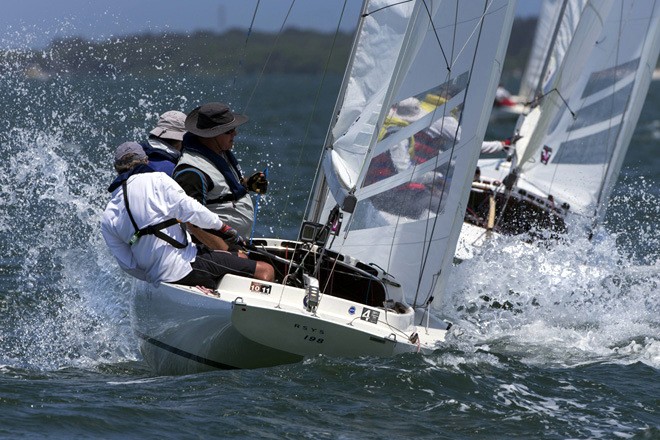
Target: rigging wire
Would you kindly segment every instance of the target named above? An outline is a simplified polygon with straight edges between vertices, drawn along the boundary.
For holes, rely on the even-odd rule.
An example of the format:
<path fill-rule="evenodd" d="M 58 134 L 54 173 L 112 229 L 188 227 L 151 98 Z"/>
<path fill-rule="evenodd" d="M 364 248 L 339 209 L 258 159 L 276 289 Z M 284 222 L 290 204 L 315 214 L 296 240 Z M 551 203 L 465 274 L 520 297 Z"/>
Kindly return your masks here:
<path fill-rule="evenodd" d="M 362 14 L 362 17 L 366 17 L 372 14 L 391 7 L 400 5 L 401 4 L 409 3 L 415 0 L 402 0 L 402 1 L 395 3 L 390 4 L 366 13 Z"/>
<path fill-rule="evenodd" d="M 597 201 L 591 228 L 592 232 L 595 230 L 599 215 L 599 211 L 601 211 L 603 200 L 602 200 L 605 187 L 605 182 L 611 166 L 611 159 L 603 168 L 601 180 L 603 181 L 599 189 L 597 197 Z M 622 1 L 620 5 L 619 20 L 619 25 L 617 39 L 615 60 L 619 60 L 621 45 L 621 35 L 623 34 L 624 14 L 624 5 Z M 613 120 L 610 118 L 607 131 L 608 137 L 606 144 L 609 150 L 610 145 L 612 150 L 607 152 L 607 157 L 612 157 L 617 147 L 617 141 L 621 129 L 617 130 L 615 135 L 615 141 L 611 143 L 609 138 L 612 134 Z M 628 107 L 631 101 L 629 97 L 625 109 L 622 114 L 622 118 L 619 124 L 623 125 L 626 119 Z M 617 83 L 617 80 L 611 84 L 612 91 L 611 96 L 614 96 Z M 615 104 L 613 98 L 610 101 L 610 114 L 613 114 L 613 108 Z M 619 72 L 615 72 L 615 78 L 619 79 Z M 614 70 L 618 70 L 621 66 L 616 66 Z"/>
<path fill-rule="evenodd" d="M 241 56 L 239 58 L 238 65 L 235 72 L 232 84 L 235 88 L 237 79 L 239 73 L 242 69 L 243 65 L 246 55 L 246 51 L 249 39 L 251 35 L 259 6 L 260 4 L 260 0 L 257 0 L 249 28 L 248 28 L 244 45 L 241 52 Z"/>
<path fill-rule="evenodd" d="M 325 62 L 321 80 L 317 89 L 313 103 L 312 110 L 307 121 L 302 143 L 294 169 L 294 176 L 297 177 L 297 173 L 300 167 L 302 160 L 304 149 L 308 139 L 310 129 L 312 125 L 313 119 L 317 109 L 322 89 L 325 83 L 330 63 L 331 58 L 334 53 L 337 40 L 340 31 L 340 27 L 344 17 L 348 0 L 344 0 L 344 2 L 337 23 L 335 30 L 331 47 Z M 306 212 L 311 203 L 312 193 L 310 190 L 306 204 L 305 212 Z M 291 195 L 292 187 L 294 185 L 290 185 L 286 199 L 288 200 Z M 320 164 L 316 172 L 318 173 L 320 168 Z M 280 216 L 280 227 L 282 220 Z"/>
<path fill-rule="evenodd" d="M 279 30 L 275 39 L 272 45 L 267 58 L 262 67 L 262 69 L 257 78 L 257 80 L 243 108 L 242 113 L 247 113 L 247 110 L 262 79 L 264 75 L 265 70 L 282 34 L 287 21 L 290 15 L 296 0 L 292 0 L 286 15 Z"/>
<path fill-rule="evenodd" d="M 439 46 L 443 56 L 447 70 L 447 78 L 451 77 L 451 67 L 449 64 L 440 40 L 435 27 L 433 24 L 433 20 L 430 12 L 425 0 L 423 2 L 423 3 L 432 28 L 436 37 L 436 40 Z M 396 232 L 399 228 L 401 221 L 401 217 L 399 214 L 394 225 L 394 234 L 392 234 L 391 245 L 389 246 L 388 263 L 389 264 L 393 255 L 392 249 L 396 238 Z M 407 0 L 385 6 L 381 8 L 362 14 L 362 17 L 366 17 L 387 8 L 411 2 Z M 410 177 L 409 184 L 413 180 L 414 170 Z M 405 52 L 406 48 L 402 47 L 400 52 Z M 362 167 L 368 166 L 366 160 Z M 396 73 L 397 77 L 402 73 L 400 71 Z M 419 278 L 421 280 L 422 275 L 420 271 Z M 364 168 L 360 173 L 361 175 L 364 171 Z M 411 43 L 408 39 L 407 44 Z M 414 165 L 413 170 L 416 169 Z M 420 283 L 418 280 L 418 287 Z"/>
<path fill-rule="evenodd" d="M 443 55 L 447 69 L 447 73 L 443 84 L 448 84 L 451 77 L 451 66 L 446 56 L 439 37 L 437 33 L 436 27 L 426 1 L 423 2 L 438 45 Z M 423 263 L 420 265 L 413 307 L 417 305 L 417 298 L 419 294 L 419 287 L 421 284 L 426 264 L 431 247 L 430 242 L 426 247 L 421 249 L 421 256 Z M 428 227 L 425 228 L 424 235 L 424 243 L 428 243 L 429 231 L 432 238 L 435 229 L 435 225 L 445 192 L 445 188 L 447 180 L 443 179 L 442 186 L 438 206 L 434 222 L 430 231 Z M 456 147 L 458 132 L 460 125 L 460 119 L 457 126 L 457 130 L 454 134 L 451 151 L 447 164 L 451 163 L 455 146 Z M 456 29 L 458 21 L 458 8 L 456 8 L 454 16 L 454 28 L 452 38 L 452 43 L 456 41 Z M 426 303 L 428 303 L 428 298 L 432 294 L 440 274 L 435 274 L 428 293 Z M 446 115 L 447 105 L 444 105 L 442 110 L 443 126 Z M 439 154 L 435 156 L 434 170 L 438 170 Z M 427 224 L 429 221 L 431 210 L 432 196 L 429 199 L 429 213 L 427 216 Z M 452 50 L 451 59 L 454 60 L 454 45 L 452 44 Z M 437 111 L 438 107 L 433 108 L 433 116 Z M 467 84 L 465 93 L 467 94 Z M 435 183 L 435 174 L 434 179 L 433 183 Z"/>
<path fill-rule="evenodd" d="M 417 300 L 419 295 L 419 286 L 421 283 L 421 275 L 424 271 L 428 262 L 431 249 L 430 243 L 426 248 L 426 250 L 420 269 L 420 279 L 413 303 L 413 308 L 417 304 Z M 482 36 L 485 18 L 489 10 L 489 3 L 487 0 L 484 5 L 484 11 L 479 21 L 478 32 L 476 43 L 476 47 L 479 47 Z M 441 199 L 436 212 L 436 215 L 432 223 L 431 231 L 430 232 L 432 237 L 437 225 L 441 206 L 445 191 L 444 190 L 447 183 L 446 178 L 443 182 L 443 186 L 441 194 Z M 463 98 L 463 105 L 465 102 L 465 97 L 467 97 L 476 60 L 477 49 L 473 53 L 472 62 Z M 436 277 L 430 289 L 424 302 L 428 302 L 435 288 L 435 283 L 437 283 L 438 277 Z M 451 163 L 451 161 L 454 156 L 457 140 L 456 135 L 450 151 L 450 157 L 448 163 Z M 461 111 L 458 122 L 458 126 L 460 127 L 462 122 L 464 112 Z M 455 20 L 455 26 L 458 19 L 456 15 Z M 436 156 L 436 161 L 439 159 Z"/>

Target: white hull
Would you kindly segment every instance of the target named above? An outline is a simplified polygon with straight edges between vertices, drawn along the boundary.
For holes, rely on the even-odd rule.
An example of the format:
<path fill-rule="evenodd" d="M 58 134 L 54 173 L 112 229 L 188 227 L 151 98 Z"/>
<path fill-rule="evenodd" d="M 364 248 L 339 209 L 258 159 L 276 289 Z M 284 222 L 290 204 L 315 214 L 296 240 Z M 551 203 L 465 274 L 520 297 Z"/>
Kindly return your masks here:
<path fill-rule="evenodd" d="M 281 303 L 274 298 L 254 298 L 235 305 L 232 317 L 232 323 L 240 333 L 252 340 L 292 353 L 304 356 L 324 355 L 334 357 L 378 356 L 382 357 L 411 352 L 429 353 L 438 348 L 440 343 L 444 341 L 447 326 L 444 322 L 432 321 L 436 328 L 422 328 L 414 325 L 416 313 L 410 307 L 405 314 L 382 308 L 368 307 L 336 298 L 326 297 L 315 313 L 308 312 L 302 303 L 305 294 L 299 295 L 293 294 L 285 301 Z M 423 317 L 418 315 L 416 320 L 420 321 Z M 267 327 L 262 324 L 268 322 Z"/>
<path fill-rule="evenodd" d="M 304 357 L 322 355 L 335 357 L 388 356 L 409 352 L 429 353 L 438 348 L 447 334 L 447 324 L 401 304 L 394 308 L 395 300 L 387 302 L 388 307 L 370 305 L 323 294 L 315 311 L 309 311 L 306 306 L 307 289 L 231 275 L 227 275 L 222 279 L 215 293 L 205 293 L 196 288 L 164 283 L 157 287 L 151 286 L 135 292 L 133 307 L 133 328 L 140 341 L 140 348 L 145 360 L 154 371 L 160 374 L 184 374 L 219 369 L 266 367 L 301 361 Z M 388 290 L 398 291 L 395 286 Z"/>
<path fill-rule="evenodd" d="M 147 364 L 158 374 L 186 374 L 220 369 L 264 367 L 301 361 L 301 357 L 286 353 L 252 342 L 241 335 L 231 324 L 232 303 L 229 297 L 223 298 L 206 294 L 195 288 L 162 283 L 159 287 L 148 286 L 145 290 L 139 290 L 134 294 L 133 313 L 133 328 L 140 341 L 140 350 Z"/>
<path fill-rule="evenodd" d="M 484 228 L 464 221 L 457 245 L 455 256 L 455 262 L 459 263 L 462 261 L 472 259 L 479 253 L 481 248 L 491 239 L 495 239 L 500 235 L 496 232 L 490 231 Z"/>

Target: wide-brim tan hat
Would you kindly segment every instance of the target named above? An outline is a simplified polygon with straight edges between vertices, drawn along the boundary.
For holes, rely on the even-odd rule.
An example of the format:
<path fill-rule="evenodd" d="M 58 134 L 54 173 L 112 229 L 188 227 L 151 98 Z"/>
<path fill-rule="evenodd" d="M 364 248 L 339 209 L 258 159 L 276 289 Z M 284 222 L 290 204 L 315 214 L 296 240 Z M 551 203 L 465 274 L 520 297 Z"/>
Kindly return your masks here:
<path fill-rule="evenodd" d="M 189 113 L 185 121 L 185 127 L 187 131 L 203 138 L 210 138 L 227 132 L 247 122 L 249 118 L 245 115 L 235 114 L 231 112 L 229 108 L 226 104 L 217 102 L 210 102 L 202 105 L 196 108 Z"/>

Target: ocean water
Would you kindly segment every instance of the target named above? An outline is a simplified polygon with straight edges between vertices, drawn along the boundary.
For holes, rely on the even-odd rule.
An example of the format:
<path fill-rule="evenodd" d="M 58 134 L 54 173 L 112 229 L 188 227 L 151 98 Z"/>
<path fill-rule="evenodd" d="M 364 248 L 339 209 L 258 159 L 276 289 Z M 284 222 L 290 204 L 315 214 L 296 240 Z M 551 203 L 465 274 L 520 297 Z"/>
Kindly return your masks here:
<path fill-rule="evenodd" d="M 440 311 L 455 324 L 445 347 L 431 356 L 407 355 L 391 358 L 331 359 L 320 357 L 292 365 L 256 370 L 222 371 L 186 376 L 155 376 L 143 362 L 131 329 L 128 302 L 132 281 L 121 272 L 105 248 L 97 224 L 108 197 L 106 188 L 114 175 L 111 164 L 113 148 L 124 140 L 141 139 L 155 123 L 157 113 L 172 109 L 188 111 L 203 101 L 221 100 L 250 115 L 251 122 L 240 129 L 236 149 L 245 171 L 268 168 L 270 191 L 259 202 L 257 235 L 296 237 L 340 78 L 315 76 L 267 76 L 263 78 L 182 78 L 166 73 L 160 78 L 103 77 L 28 79 L 20 69 L 1 70 L 0 99 L 5 110 L 0 125 L 0 241 L 0 438 L 289 438 L 336 439 L 397 438 L 460 439 L 547 438 L 660 439 L 660 233 L 657 228 L 660 211 L 660 82 L 653 82 L 603 226 L 595 240 L 589 241 L 576 233 L 553 247 L 524 247 L 511 238 L 456 268 Z M 503 123 L 490 127 L 488 136 L 501 136 L 509 127 Z M 496 302 L 510 302 L 511 309 L 489 307 Z"/>

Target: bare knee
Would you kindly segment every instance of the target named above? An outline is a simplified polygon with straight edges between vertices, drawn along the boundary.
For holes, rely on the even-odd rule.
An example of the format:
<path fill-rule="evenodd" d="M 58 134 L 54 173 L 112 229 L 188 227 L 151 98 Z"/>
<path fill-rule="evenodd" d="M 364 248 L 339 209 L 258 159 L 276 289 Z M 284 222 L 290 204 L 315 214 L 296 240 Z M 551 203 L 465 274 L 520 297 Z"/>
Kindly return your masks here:
<path fill-rule="evenodd" d="M 273 266 L 266 262 L 258 261 L 256 264 L 255 274 L 254 277 L 261 280 L 272 282 L 274 279 L 274 270 Z"/>

